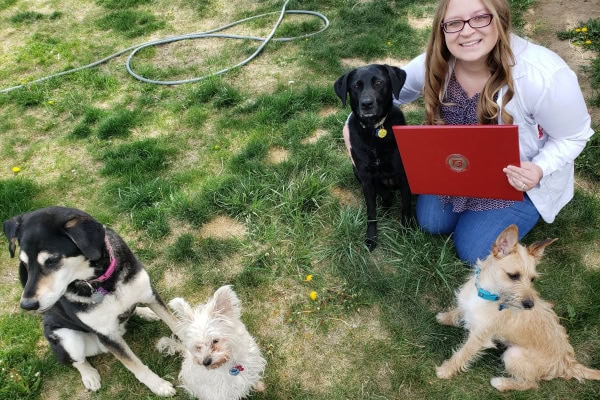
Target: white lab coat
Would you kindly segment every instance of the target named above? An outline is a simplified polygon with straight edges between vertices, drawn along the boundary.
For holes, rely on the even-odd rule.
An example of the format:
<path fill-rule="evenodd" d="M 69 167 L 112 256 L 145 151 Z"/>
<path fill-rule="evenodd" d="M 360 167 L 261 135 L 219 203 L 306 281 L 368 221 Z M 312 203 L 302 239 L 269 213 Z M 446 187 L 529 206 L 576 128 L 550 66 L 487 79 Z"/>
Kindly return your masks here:
<path fill-rule="evenodd" d="M 553 222 L 559 211 L 572 199 L 574 192 L 574 160 L 579 155 L 594 132 L 591 128 L 591 119 L 578 83 L 577 76 L 559 56 L 547 48 L 532 43 L 515 35 L 511 35 L 511 46 L 516 62 L 512 70 L 515 92 L 512 100 L 504 106 L 514 119 L 514 124 L 519 126 L 520 159 L 524 161 L 530 161 L 540 166 L 543 172 L 543 177 L 538 185 L 531 189 L 527 193 L 544 220 L 549 223 Z M 403 68 L 407 73 L 407 79 L 396 102 L 398 104 L 408 103 L 422 96 L 424 81 L 426 56 L 422 53 Z M 500 101 L 506 88 L 498 96 Z"/>

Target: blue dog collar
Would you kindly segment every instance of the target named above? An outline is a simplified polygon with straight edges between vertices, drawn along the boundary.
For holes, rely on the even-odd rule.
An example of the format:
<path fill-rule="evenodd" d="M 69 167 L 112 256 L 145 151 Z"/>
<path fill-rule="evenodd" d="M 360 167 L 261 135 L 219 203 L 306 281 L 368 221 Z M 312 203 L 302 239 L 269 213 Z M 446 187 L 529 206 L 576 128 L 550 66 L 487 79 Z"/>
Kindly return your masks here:
<path fill-rule="evenodd" d="M 485 300 L 492 301 L 498 301 L 501 297 L 497 294 L 492 293 L 482 288 L 481 287 L 478 282 L 479 276 L 481 270 L 480 267 L 476 267 L 475 274 L 475 286 L 477 290 L 477 296 Z M 501 311 L 507 307 L 502 302 L 499 306 L 499 311 Z"/>

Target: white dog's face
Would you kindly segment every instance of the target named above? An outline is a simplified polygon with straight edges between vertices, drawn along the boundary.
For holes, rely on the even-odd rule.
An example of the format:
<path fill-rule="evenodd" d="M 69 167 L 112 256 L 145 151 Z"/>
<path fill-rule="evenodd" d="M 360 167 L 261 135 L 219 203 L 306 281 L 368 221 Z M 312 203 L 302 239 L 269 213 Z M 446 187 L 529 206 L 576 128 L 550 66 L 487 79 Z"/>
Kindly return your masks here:
<path fill-rule="evenodd" d="M 192 356 L 194 361 L 198 365 L 203 365 L 208 368 L 218 368 L 230 359 L 232 350 L 230 336 L 233 330 L 230 321 L 219 317 L 215 318 L 204 311 L 197 314 L 193 322 L 185 329 L 185 339 L 184 344 Z"/>
<path fill-rule="evenodd" d="M 174 299 L 169 303 L 181 323 L 183 343 L 186 349 L 190 353 L 195 364 L 204 366 L 211 369 L 220 367 L 230 360 L 235 349 L 244 345 L 240 333 L 245 331 L 244 326 L 240 319 L 240 311 L 239 300 L 229 285 L 217 290 L 212 298 L 205 304 L 192 308 L 186 301 L 181 298 Z"/>

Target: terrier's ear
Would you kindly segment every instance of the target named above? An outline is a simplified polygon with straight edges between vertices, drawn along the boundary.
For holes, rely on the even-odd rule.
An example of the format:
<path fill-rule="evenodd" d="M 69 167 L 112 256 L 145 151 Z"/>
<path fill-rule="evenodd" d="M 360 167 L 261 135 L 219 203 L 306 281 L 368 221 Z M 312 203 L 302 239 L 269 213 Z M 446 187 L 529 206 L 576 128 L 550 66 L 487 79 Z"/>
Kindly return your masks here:
<path fill-rule="evenodd" d="M 538 262 L 540 261 L 544 253 L 545 248 L 549 245 L 553 243 L 559 239 L 557 238 L 553 238 L 555 239 L 548 239 L 538 242 L 532 244 L 528 246 L 528 250 L 530 254 L 534 256 L 535 260 Z"/>
<path fill-rule="evenodd" d="M 516 251 L 516 247 L 518 243 L 518 229 L 516 225 L 512 224 L 505 229 L 497 238 L 492 248 L 492 254 L 497 258 L 503 258 L 508 255 Z"/>
<path fill-rule="evenodd" d="M 194 318 L 194 313 L 192 307 L 182 298 L 173 298 L 169 303 L 170 308 L 173 310 L 177 319 L 182 322 L 191 322 Z"/>
<path fill-rule="evenodd" d="M 241 314 L 240 303 L 239 299 L 233 290 L 231 285 L 223 286 L 216 291 L 213 297 L 213 301 L 214 305 L 213 312 L 219 315 L 224 315 L 232 319 L 239 319 Z"/>

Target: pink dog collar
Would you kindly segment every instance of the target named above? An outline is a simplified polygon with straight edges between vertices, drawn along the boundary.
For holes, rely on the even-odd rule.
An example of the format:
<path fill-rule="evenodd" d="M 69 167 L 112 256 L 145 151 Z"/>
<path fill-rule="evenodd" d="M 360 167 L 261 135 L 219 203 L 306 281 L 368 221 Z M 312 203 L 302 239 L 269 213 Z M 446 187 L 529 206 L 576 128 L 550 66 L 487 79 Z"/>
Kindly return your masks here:
<path fill-rule="evenodd" d="M 110 278 L 114 272 L 116 268 L 117 262 L 114 256 L 113 250 L 111 245 L 107 237 L 105 237 L 105 243 L 108 253 L 109 253 L 110 263 L 108 268 L 103 275 L 93 280 L 92 282 L 96 281 L 101 282 L 103 282 Z"/>

